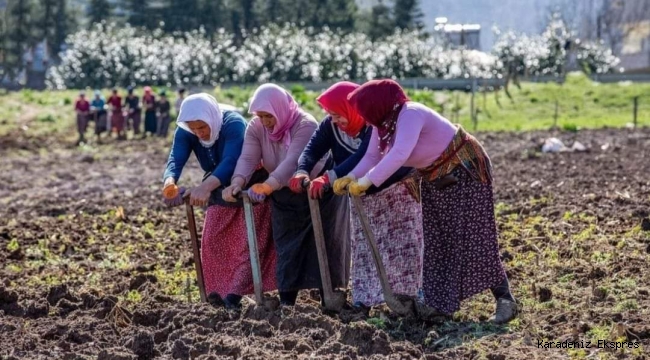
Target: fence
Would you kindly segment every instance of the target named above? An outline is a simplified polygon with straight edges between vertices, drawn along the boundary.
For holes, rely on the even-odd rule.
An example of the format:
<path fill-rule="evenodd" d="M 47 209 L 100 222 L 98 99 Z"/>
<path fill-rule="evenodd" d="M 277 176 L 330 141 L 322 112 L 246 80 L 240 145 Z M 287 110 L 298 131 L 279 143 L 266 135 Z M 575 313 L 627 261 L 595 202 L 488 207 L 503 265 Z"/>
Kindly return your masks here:
<path fill-rule="evenodd" d="M 438 101 L 434 101 L 440 106 L 437 110 L 454 122 L 462 122 L 476 130 L 480 128 L 482 124 L 493 120 L 492 124 L 481 127 L 491 129 L 495 127 L 494 122 L 504 117 L 513 116 L 516 111 L 509 107 L 509 101 L 502 95 L 503 91 L 493 91 L 502 89 L 505 85 L 505 79 L 479 79 L 475 78 L 459 79 L 438 79 L 414 78 L 397 80 L 406 89 L 425 89 L 437 91 L 450 91 L 444 105 Z M 535 109 L 532 115 L 525 109 L 516 113 L 520 118 L 531 117 L 533 121 L 543 122 L 549 128 L 557 128 L 564 127 L 568 129 L 581 126 L 589 122 L 584 118 L 588 116 L 594 106 L 586 103 L 580 104 L 583 113 L 569 110 L 577 105 L 557 94 L 555 100 L 542 104 L 530 104 Z M 602 126 L 610 126 L 614 124 L 621 126 L 627 125 L 634 127 L 648 125 L 647 121 L 650 117 L 650 94 L 627 99 L 615 110 L 617 114 L 609 114 L 613 120 L 611 124 L 601 120 L 598 124 Z M 591 76 L 591 80 L 603 83 L 613 83 L 625 81 L 640 83 L 650 83 L 650 74 L 605 74 Z M 306 90 L 319 92 L 331 86 L 334 82 L 311 83 L 297 82 L 278 83 L 288 89 L 298 85 Z M 564 83 L 565 78 L 550 76 L 518 78 L 519 82 L 556 83 Z M 222 84 L 221 88 L 239 87 L 246 86 L 253 87 L 259 84 Z M 191 91 L 213 91 L 210 87 L 196 87 Z M 496 97 L 488 106 L 488 97 Z M 574 117 L 580 118 L 575 126 Z M 497 109 L 493 106 L 495 102 L 500 105 Z"/>
<path fill-rule="evenodd" d="M 475 90 L 480 87 L 487 87 L 493 89 L 498 89 L 505 86 L 505 79 L 501 78 L 480 79 L 476 78 L 444 79 L 424 78 L 397 79 L 401 86 L 411 89 L 426 89 L 439 91 L 443 90 L 462 91 L 470 91 Z M 624 81 L 639 82 L 650 82 L 650 74 L 629 74 L 621 73 L 619 74 L 597 74 L 589 77 L 594 81 L 605 83 L 612 83 Z M 288 82 L 278 84 L 288 88 L 295 86 L 301 86 L 306 90 L 315 91 L 324 90 L 330 86 L 335 82 L 322 82 L 318 83 L 306 82 Z M 536 76 L 532 77 L 521 77 L 518 81 L 525 82 L 536 82 L 541 83 L 550 82 L 563 83 L 565 78 L 553 76 Z M 249 86 L 255 86 L 260 84 L 225 83 L 220 85 L 223 88 Z M 356 83 L 362 83 L 366 80 L 357 80 Z"/>

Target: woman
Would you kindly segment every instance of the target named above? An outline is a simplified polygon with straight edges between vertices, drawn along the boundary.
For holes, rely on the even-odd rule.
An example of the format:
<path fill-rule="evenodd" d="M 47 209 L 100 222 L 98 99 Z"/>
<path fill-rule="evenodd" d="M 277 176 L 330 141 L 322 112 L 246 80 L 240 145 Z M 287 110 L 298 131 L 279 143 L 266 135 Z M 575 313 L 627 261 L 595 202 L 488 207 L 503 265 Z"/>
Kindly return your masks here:
<path fill-rule="evenodd" d="M 81 91 L 78 98 L 75 103 L 76 120 L 78 133 L 79 137 L 77 142 L 77 146 L 78 145 L 85 141 L 85 134 L 87 127 L 88 120 L 88 116 L 90 111 L 90 104 L 85 97 L 85 92 Z"/>
<path fill-rule="evenodd" d="M 170 115 L 171 104 L 167 99 L 166 94 L 163 90 L 160 94 L 160 98 L 157 104 L 157 109 L 158 113 L 157 118 L 158 118 L 157 131 L 157 136 L 165 138 L 167 137 L 169 125 L 171 120 Z"/>
<path fill-rule="evenodd" d="M 386 271 L 389 282 L 394 292 L 401 295 L 416 297 L 422 285 L 422 219 L 421 208 L 417 198 L 419 194 L 419 184 L 411 174 L 414 169 L 402 167 L 391 178 L 379 187 L 370 187 L 362 201 L 370 221 Z M 302 179 L 309 179 L 309 173 L 320 158 L 331 151 L 334 164 L 321 176 L 312 180 L 308 195 L 314 198 L 328 198 L 323 188 L 330 185 L 340 177 L 350 172 L 362 158 L 370 141 L 371 127 L 366 125 L 364 120 L 349 104 L 347 96 L 360 85 L 349 82 L 340 82 L 335 84 L 317 98 L 318 103 L 330 115 L 323 120 L 301 156 L 297 172 L 291 180 L 290 187 L 295 192 L 302 192 Z M 380 304 L 384 301 L 382 288 L 373 258 L 357 214 L 352 217 L 352 292 L 354 305 L 360 307 L 368 307 Z M 333 216 L 346 216 L 346 221 L 350 214 L 346 211 L 339 213 L 322 213 L 323 217 Z M 348 197 L 335 197 L 344 199 L 347 207 Z M 393 208 L 394 212 L 385 211 Z"/>
<path fill-rule="evenodd" d="M 147 85 L 144 89 L 144 94 L 142 100 L 145 110 L 145 121 L 144 128 L 143 137 L 144 139 L 149 132 L 152 136 L 157 134 L 157 130 L 156 105 L 156 99 L 152 92 L 152 89 Z"/>
<path fill-rule="evenodd" d="M 287 306 L 294 305 L 300 289 L 321 288 L 321 281 L 308 200 L 306 194 L 295 194 L 287 186 L 292 175 L 296 170 L 298 159 L 318 125 L 313 117 L 302 110 L 290 94 L 282 88 L 273 84 L 266 84 L 259 87 L 254 94 L 248 111 L 256 115 L 247 127 L 243 150 L 232 179 L 232 185 L 223 192 L 225 201 L 234 201 L 234 195 L 238 193 L 245 184 L 254 182 L 250 178 L 255 166 L 261 160 L 270 174 L 266 180 L 251 187 L 249 193 L 253 200 L 260 200 L 270 196 L 272 201 L 272 229 L 278 258 L 276 274 L 281 304 Z M 325 236 L 328 241 L 328 253 L 333 287 L 346 287 L 349 273 L 349 256 L 347 250 L 347 232 L 336 229 L 332 221 L 324 224 Z M 342 202 L 333 200 L 321 207 L 321 212 L 343 211 Z M 326 164 L 327 157 L 318 161 L 309 176 L 318 177 Z"/>
<path fill-rule="evenodd" d="M 499 254 L 494 211 L 491 164 L 489 157 L 476 139 L 434 111 L 421 104 L 410 101 L 400 86 L 392 80 L 375 80 L 365 84 L 350 94 L 349 99 L 352 105 L 366 121 L 373 126 L 373 134 L 366 155 L 350 174 L 334 183 L 337 192 L 347 187 L 351 195 L 361 195 L 373 185 L 381 185 L 402 166 L 416 167 L 423 177 L 422 192 L 424 247 L 423 289 L 425 303 L 440 312 L 450 314 L 459 309 L 461 301 L 487 289 L 491 289 L 497 301 L 496 313 L 492 320 L 500 324 L 512 320 L 516 315 L 517 310 Z"/>
<path fill-rule="evenodd" d="M 118 90 L 114 88 L 112 91 L 112 94 L 107 103 L 111 106 L 111 124 L 112 128 L 116 131 L 118 140 L 126 140 L 126 135 L 124 131 L 124 117 L 122 113 L 122 100 L 118 93 Z M 109 133 L 111 130 L 109 128 Z"/>
<path fill-rule="evenodd" d="M 133 127 L 134 135 L 138 135 L 140 133 L 141 111 L 139 100 L 138 96 L 134 94 L 134 89 L 131 87 L 129 87 L 127 96 L 125 98 L 124 107 L 128 106 L 128 110 L 126 118 L 127 120 L 127 127 Z"/>
<path fill-rule="evenodd" d="M 176 100 L 175 103 L 175 108 L 177 115 L 180 111 L 180 108 L 185 97 L 185 90 L 184 88 L 180 88 L 178 91 L 178 95 Z"/>
<path fill-rule="evenodd" d="M 100 141 L 101 139 L 101 133 L 107 130 L 107 113 L 105 107 L 105 102 L 104 98 L 99 90 L 94 90 L 95 97 L 91 104 L 92 111 L 95 117 L 95 135 L 97 136 L 97 140 Z"/>
<path fill-rule="evenodd" d="M 181 189 L 181 193 L 174 200 L 166 201 L 169 206 L 177 206 L 183 203 L 183 196 L 189 196 L 190 203 L 197 206 L 209 206 L 206 211 L 203 235 L 201 241 L 201 256 L 206 293 L 210 295 L 210 299 L 220 303 L 221 297 L 228 308 L 239 307 L 242 295 L 254 293 L 251 266 L 247 241 L 247 234 L 242 205 L 226 203 L 221 200 L 221 192 L 229 183 L 242 149 L 246 124 L 241 115 L 231 111 L 221 111 L 215 99 L 207 94 L 196 94 L 189 97 L 184 101 L 178 118 L 172 146 L 164 177 L 164 187 L 177 183 L 191 153 L 194 152 L 202 168 L 206 172 L 203 182 L 198 186 L 190 190 Z M 273 273 L 276 258 L 272 243 L 270 223 L 271 210 L 268 202 L 254 205 L 254 214 L 263 283 L 263 291 L 271 291 L 276 289 Z"/>

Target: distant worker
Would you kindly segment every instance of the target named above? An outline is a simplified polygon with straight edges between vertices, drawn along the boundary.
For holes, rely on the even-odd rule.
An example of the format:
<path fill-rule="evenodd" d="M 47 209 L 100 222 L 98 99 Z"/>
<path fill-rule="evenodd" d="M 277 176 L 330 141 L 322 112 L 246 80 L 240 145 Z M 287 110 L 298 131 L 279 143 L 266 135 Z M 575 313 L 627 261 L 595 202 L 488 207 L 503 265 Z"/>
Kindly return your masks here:
<path fill-rule="evenodd" d="M 79 94 L 79 97 L 75 103 L 76 120 L 77 128 L 79 136 L 77 143 L 77 145 L 85 142 L 85 133 L 87 126 L 88 118 L 90 110 L 90 103 L 85 99 L 85 94 L 82 90 Z"/>
<path fill-rule="evenodd" d="M 152 136 L 157 134 L 157 128 L 156 105 L 156 99 L 152 92 L 151 87 L 147 86 L 144 89 L 144 94 L 142 100 L 143 105 L 145 110 L 145 122 L 144 127 L 143 137 L 144 139 L 149 132 Z"/>
<path fill-rule="evenodd" d="M 111 129 L 109 129 L 109 132 L 113 132 L 113 128 L 117 134 L 117 140 L 126 140 L 126 134 L 124 130 L 124 117 L 122 111 L 122 100 L 118 93 L 117 89 L 113 87 L 112 93 L 107 102 L 110 107 L 111 113 Z"/>
<path fill-rule="evenodd" d="M 124 107 L 128 108 L 126 117 L 127 123 L 127 129 L 132 127 L 134 135 L 138 135 L 140 132 L 141 110 L 139 102 L 139 98 L 134 93 L 133 87 L 128 87 L 128 94 L 124 102 Z"/>
<path fill-rule="evenodd" d="M 97 137 L 97 141 L 101 143 L 101 134 L 107 130 L 107 113 L 105 107 L 105 101 L 103 96 L 100 90 L 95 90 L 94 94 L 95 96 L 91 104 L 91 110 L 94 117 L 95 127 L 95 134 Z"/>
<path fill-rule="evenodd" d="M 156 105 L 157 113 L 157 134 L 159 137 L 166 138 L 168 133 L 169 126 L 171 121 L 170 111 L 171 105 L 166 96 L 166 92 L 161 90 L 159 100 Z"/>

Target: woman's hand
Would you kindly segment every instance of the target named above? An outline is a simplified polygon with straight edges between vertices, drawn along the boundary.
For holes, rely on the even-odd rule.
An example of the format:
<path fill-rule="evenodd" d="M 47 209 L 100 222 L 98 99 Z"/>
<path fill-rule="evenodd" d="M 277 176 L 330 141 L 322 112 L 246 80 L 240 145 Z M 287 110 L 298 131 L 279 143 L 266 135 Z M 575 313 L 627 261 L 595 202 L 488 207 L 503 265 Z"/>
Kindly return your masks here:
<path fill-rule="evenodd" d="M 349 184 L 348 189 L 350 195 L 355 196 L 360 196 L 364 194 L 367 189 L 371 186 L 372 186 L 372 182 L 366 177 L 364 177 L 356 181 L 354 181 Z"/>
<path fill-rule="evenodd" d="M 241 185 L 237 184 L 232 184 L 224 189 L 222 192 L 222 198 L 224 201 L 231 202 L 235 202 L 238 200 L 234 197 L 242 191 Z"/>
<path fill-rule="evenodd" d="M 310 183 L 309 190 L 309 194 L 310 198 L 315 199 L 322 199 L 326 186 L 329 186 L 330 184 L 329 178 L 327 174 L 324 175 L 319 177 L 315 179 Z"/>
<path fill-rule="evenodd" d="M 194 206 L 205 207 L 208 205 L 209 200 L 211 193 L 211 189 L 203 183 L 197 187 L 190 190 L 189 193 L 185 195 L 185 197 L 189 196 L 190 204 Z"/>
<path fill-rule="evenodd" d="M 178 193 L 175 197 L 171 198 L 162 197 L 165 204 L 169 207 L 174 207 L 179 206 L 183 204 L 183 196 L 186 190 L 184 187 L 179 187 L 179 189 Z"/>
<path fill-rule="evenodd" d="M 248 191 L 249 197 L 255 202 L 262 202 L 266 197 L 270 195 L 273 191 L 272 187 L 266 183 L 259 183 L 253 185 Z"/>
<path fill-rule="evenodd" d="M 295 193 L 302 193 L 303 189 L 303 188 L 302 184 L 305 179 L 309 181 L 309 174 L 300 173 L 295 175 L 289 180 L 289 188 Z"/>
<path fill-rule="evenodd" d="M 356 180 L 355 176 L 351 174 L 346 175 L 346 176 L 336 180 L 335 181 L 333 185 L 333 190 L 335 194 L 341 196 L 346 194 L 348 189 L 348 185 L 352 182 Z"/>

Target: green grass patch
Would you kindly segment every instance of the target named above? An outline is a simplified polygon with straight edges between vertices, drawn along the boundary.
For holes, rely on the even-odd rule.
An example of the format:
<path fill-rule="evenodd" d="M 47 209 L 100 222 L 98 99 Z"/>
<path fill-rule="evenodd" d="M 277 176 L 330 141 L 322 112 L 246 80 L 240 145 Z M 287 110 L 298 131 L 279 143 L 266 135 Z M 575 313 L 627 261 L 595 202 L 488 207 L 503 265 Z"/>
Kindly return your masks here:
<path fill-rule="evenodd" d="M 503 91 L 478 94 L 475 99 L 478 116 L 478 131 L 524 131 L 551 128 L 554 124 L 556 101 L 558 106 L 557 126 L 566 131 L 575 131 L 586 128 L 623 127 L 632 121 L 633 98 L 639 96 L 638 118 L 641 126 L 650 126 L 650 84 L 634 83 L 618 83 L 604 84 L 593 82 L 583 75 L 571 74 L 564 84 L 550 83 L 522 83 L 521 90 L 511 86 L 512 99 L 508 98 Z M 17 128 L 27 126 L 30 132 L 44 133 L 74 129 L 74 115 L 73 104 L 78 95 L 78 90 L 54 91 L 40 91 L 24 90 L 0 95 L 0 135 Z M 436 110 L 446 117 L 460 123 L 468 129 L 473 129 L 470 106 L 471 94 L 463 92 L 416 90 L 408 89 L 410 98 Z M 213 93 L 219 102 L 230 104 L 247 111 L 250 100 L 255 88 L 250 86 L 241 87 L 215 88 Z M 321 91 L 309 91 L 300 86 L 288 86 L 294 97 L 304 109 L 320 120 L 325 114 L 315 100 Z M 176 93 L 168 90 L 168 98 L 173 103 L 176 99 Z M 107 98 L 111 92 L 107 89 L 102 92 Z M 136 89 L 136 94 L 142 96 L 142 89 Z"/>

